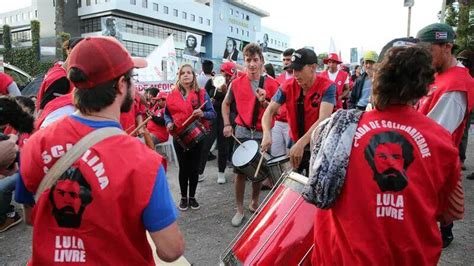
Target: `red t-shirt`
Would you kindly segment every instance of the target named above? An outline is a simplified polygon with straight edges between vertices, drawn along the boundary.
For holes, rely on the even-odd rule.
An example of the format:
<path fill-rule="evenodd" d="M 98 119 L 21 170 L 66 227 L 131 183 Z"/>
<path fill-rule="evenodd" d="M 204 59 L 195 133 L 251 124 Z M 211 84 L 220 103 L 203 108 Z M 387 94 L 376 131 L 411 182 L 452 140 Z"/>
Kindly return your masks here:
<path fill-rule="evenodd" d="M 450 140 L 450 134 L 438 124 L 407 106 L 394 106 L 382 111 L 373 110 L 364 114 L 359 124 L 353 141 L 345 183 L 340 195 L 332 209 L 317 211 L 314 224 L 315 244 L 312 261 L 313 265 L 436 265 L 440 257 L 442 242 L 436 219 L 445 208 L 445 201 L 450 192 L 455 188 L 460 176 L 459 160 L 457 150 Z"/>
<path fill-rule="evenodd" d="M 79 262 L 89 265 L 154 265 L 153 254 L 147 240 L 145 228 L 141 217 L 150 200 L 159 168 L 161 164 L 161 156 L 130 136 L 120 135 L 107 138 L 87 150 L 85 154 L 72 166 L 78 168 L 82 174 L 81 178 L 59 180 L 54 187 L 43 192 L 33 209 L 32 218 L 34 226 L 31 265 L 50 265 L 54 262 L 68 263 Z M 68 116 L 33 134 L 23 149 L 21 156 L 21 175 L 23 183 L 28 191 L 35 193 L 47 170 L 68 150 L 93 128 L 82 123 L 72 116 Z M 116 122 L 111 122 L 111 126 L 117 126 Z"/>

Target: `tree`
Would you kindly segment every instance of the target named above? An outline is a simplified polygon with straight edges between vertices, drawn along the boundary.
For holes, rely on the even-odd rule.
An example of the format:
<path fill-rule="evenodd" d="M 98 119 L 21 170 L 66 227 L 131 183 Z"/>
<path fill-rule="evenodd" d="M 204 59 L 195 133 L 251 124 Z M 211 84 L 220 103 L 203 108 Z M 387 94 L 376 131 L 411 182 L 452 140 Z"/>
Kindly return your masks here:
<path fill-rule="evenodd" d="M 30 24 L 31 29 L 32 43 L 32 48 L 31 48 L 34 54 L 34 56 L 39 62 L 41 53 L 40 50 L 40 22 L 37 20 L 32 20 Z"/>
<path fill-rule="evenodd" d="M 474 50 L 474 11 L 469 12 L 474 9 L 474 1 L 470 0 L 458 0 L 457 2 L 451 1 L 447 2 L 445 23 L 453 27 L 456 31 L 456 39 L 455 43 L 459 46 L 459 50 L 469 49 L 470 50 Z"/>
<path fill-rule="evenodd" d="M 56 51 L 55 55 L 57 60 L 63 60 L 63 48 L 62 46 L 63 42 L 62 33 L 64 33 L 64 9 L 65 11 L 64 4 L 65 6 L 64 0 L 55 0 L 55 21 L 56 43 Z"/>
<path fill-rule="evenodd" d="M 12 48 L 11 39 L 11 30 L 9 25 L 5 24 L 3 27 L 3 44 L 5 49 L 8 50 Z"/>

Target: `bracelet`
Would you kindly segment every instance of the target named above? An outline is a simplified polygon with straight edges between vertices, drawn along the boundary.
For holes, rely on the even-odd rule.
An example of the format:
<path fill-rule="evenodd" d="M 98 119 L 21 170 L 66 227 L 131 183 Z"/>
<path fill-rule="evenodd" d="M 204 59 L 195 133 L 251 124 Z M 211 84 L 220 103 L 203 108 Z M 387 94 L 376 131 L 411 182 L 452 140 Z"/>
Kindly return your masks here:
<path fill-rule="evenodd" d="M 224 127 L 231 126 L 233 125 L 230 124 L 225 124 Z"/>

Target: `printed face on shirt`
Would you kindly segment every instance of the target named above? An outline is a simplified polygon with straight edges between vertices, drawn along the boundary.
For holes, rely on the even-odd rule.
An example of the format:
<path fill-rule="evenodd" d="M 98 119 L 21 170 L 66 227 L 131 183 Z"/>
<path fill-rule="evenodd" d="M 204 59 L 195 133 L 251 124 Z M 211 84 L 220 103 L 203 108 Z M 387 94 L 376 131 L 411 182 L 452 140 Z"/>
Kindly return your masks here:
<path fill-rule="evenodd" d="M 383 173 L 387 170 L 391 168 L 401 172 L 403 169 L 404 161 L 402 152 L 402 148 L 400 145 L 393 143 L 384 143 L 376 147 L 374 161 L 376 169 L 378 173 Z"/>
<path fill-rule="evenodd" d="M 69 180 L 65 180 L 63 181 L 58 181 L 55 188 L 53 192 L 53 199 L 57 208 L 60 210 L 64 210 L 64 212 L 72 215 L 78 213 L 81 205 L 81 199 L 79 198 L 80 188 L 79 183 Z"/>
<path fill-rule="evenodd" d="M 249 75 L 256 74 L 260 73 L 262 69 L 263 65 L 263 61 L 261 57 L 257 54 L 252 54 L 254 55 L 245 55 L 244 58 L 246 69 Z"/>
<path fill-rule="evenodd" d="M 414 160 L 413 147 L 400 133 L 392 131 L 384 132 L 372 136 L 365 150 L 365 159 L 373 171 L 373 178 L 376 182 L 382 192 L 389 191 L 402 191 L 408 184 L 408 177 L 406 173 L 407 169 Z"/>
<path fill-rule="evenodd" d="M 51 189 L 49 195 L 49 199 L 52 206 L 52 213 L 59 227 L 70 228 L 79 228 L 81 224 L 83 214 L 87 205 L 92 202 L 92 198 L 89 184 L 85 180 L 79 170 L 71 168 L 65 172 Z"/>

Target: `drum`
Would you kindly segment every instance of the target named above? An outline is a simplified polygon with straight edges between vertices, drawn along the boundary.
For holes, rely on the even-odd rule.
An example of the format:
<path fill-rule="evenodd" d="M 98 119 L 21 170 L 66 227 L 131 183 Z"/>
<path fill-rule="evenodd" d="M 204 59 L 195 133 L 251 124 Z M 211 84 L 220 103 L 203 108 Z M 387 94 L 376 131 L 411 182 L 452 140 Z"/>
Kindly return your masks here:
<path fill-rule="evenodd" d="M 267 161 L 267 167 L 269 171 L 270 177 L 272 179 L 272 183 L 276 185 L 277 182 L 284 173 L 289 171 L 292 169 L 290 161 L 288 156 L 287 155 L 283 155 L 271 159 Z"/>
<path fill-rule="evenodd" d="M 177 133 L 173 134 L 173 136 L 183 149 L 188 150 L 192 148 L 198 143 L 204 139 L 207 133 L 207 131 L 205 127 L 197 120 L 196 120 L 192 122 L 182 130 Z"/>
<path fill-rule="evenodd" d="M 253 140 L 248 140 L 241 144 L 234 152 L 232 158 L 232 162 L 234 166 L 243 173 L 253 182 L 261 182 L 269 176 L 269 172 L 266 166 L 266 162 L 268 158 L 265 154 L 258 174 L 256 178 L 254 176 L 258 166 L 258 164 L 262 155 L 259 151 L 259 145 L 257 141 Z"/>
<path fill-rule="evenodd" d="M 304 186 L 307 181 L 307 177 L 298 174 L 294 172 L 286 172 L 280 180 L 280 184 L 274 187 L 263 203 L 221 256 L 221 265 L 310 265 L 312 250 L 314 246 L 313 237 L 313 228 L 315 212 L 317 208 L 313 205 L 306 202 L 301 195 Z"/>

